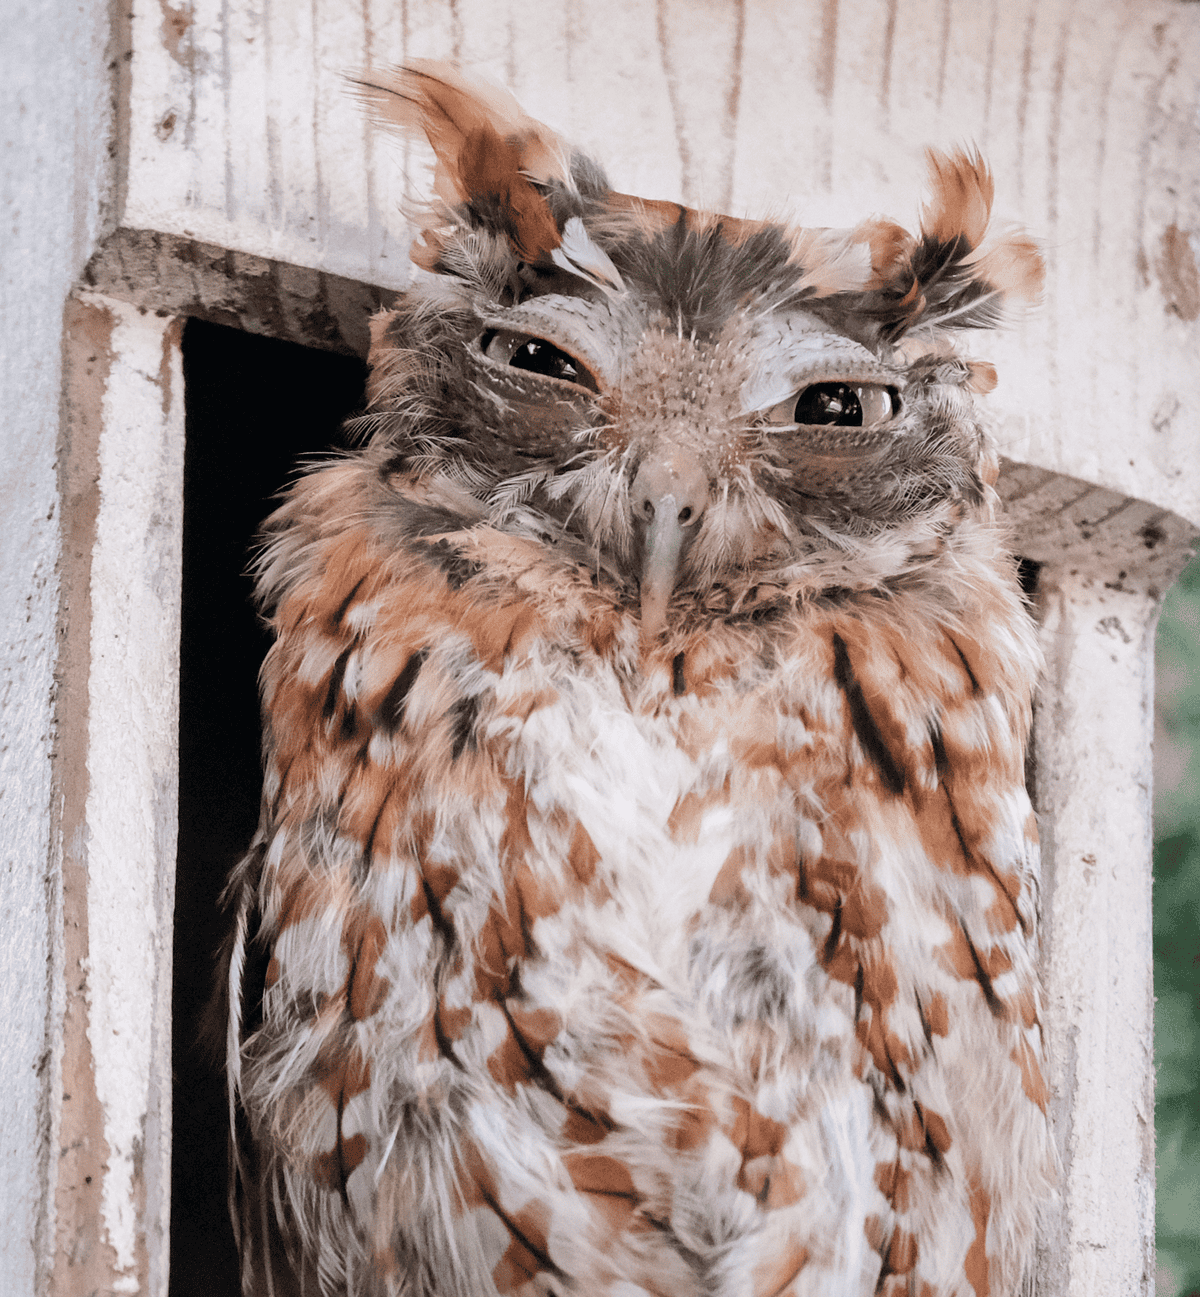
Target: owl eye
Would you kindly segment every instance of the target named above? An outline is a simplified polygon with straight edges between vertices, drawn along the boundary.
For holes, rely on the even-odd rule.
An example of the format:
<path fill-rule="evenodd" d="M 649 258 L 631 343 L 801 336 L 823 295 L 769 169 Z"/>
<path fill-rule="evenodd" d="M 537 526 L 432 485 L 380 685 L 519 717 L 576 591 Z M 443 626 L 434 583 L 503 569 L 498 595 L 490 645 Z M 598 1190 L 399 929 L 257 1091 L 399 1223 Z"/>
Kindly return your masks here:
<path fill-rule="evenodd" d="M 508 330 L 487 330 L 480 339 L 480 347 L 486 357 L 494 362 L 586 388 L 594 392 L 600 391 L 596 379 L 584 365 L 558 346 L 544 339 Z"/>
<path fill-rule="evenodd" d="M 808 385 L 795 397 L 790 397 L 770 411 L 767 416 L 769 422 L 812 426 L 875 427 L 888 423 L 898 415 L 901 407 L 900 396 L 897 388 L 881 384 L 829 381 Z"/>

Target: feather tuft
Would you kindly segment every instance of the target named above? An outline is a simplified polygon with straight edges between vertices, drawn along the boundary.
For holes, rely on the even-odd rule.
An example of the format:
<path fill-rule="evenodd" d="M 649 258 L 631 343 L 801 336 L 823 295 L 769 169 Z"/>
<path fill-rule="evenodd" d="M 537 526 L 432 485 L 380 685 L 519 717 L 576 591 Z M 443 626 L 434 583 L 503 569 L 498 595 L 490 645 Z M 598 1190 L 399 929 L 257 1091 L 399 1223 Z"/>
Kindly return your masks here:
<path fill-rule="evenodd" d="M 926 241 L 948 244 L 963 238 L 974 250 L 982 241 L 988 224 L 994 193 L 994 184 L 990 170 L 977 151 L 960 150 L 952 154 L 944 154 L 931 149 L 926 155 L 929 178 L 930 197 L 921 214 L 921 234 Z"/>
<path fill-rule="evenodd" d="M 500 224 L 520 258 L 534 263 L 547 260 L 562 242 L 560 232 L 540 186 L 555 185 L 574 192 L 570 152 L 556 132 L 528 116 L 509 92 L 442 61 L 414 60 L 398 68 L 368 72 L 356 80 L 358 95 L 380 121 L 409 135 L 424 134 L 437 157 L 433 191 L 447 209 L 471 207 L 484 224 Z M 427 270 L 444 242 L 432 221 L 424 227 L 425 247 L 413 258 Z"/>

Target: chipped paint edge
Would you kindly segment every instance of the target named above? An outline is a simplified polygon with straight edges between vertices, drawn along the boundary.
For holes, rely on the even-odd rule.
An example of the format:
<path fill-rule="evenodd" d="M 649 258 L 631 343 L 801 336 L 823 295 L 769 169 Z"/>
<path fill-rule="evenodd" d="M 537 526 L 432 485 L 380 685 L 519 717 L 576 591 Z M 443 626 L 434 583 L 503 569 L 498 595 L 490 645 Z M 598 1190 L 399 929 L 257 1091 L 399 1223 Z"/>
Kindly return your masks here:
<path fill-rule="evenodd" d="M 66 987 L 62 1073 L 65 1092 L 59 1107 L 62 1161 L 56 1195 L 57 1243 L 51 1287 L 55 1293 L 166 1293 L 169 1255 L 171 967 L 178 768 L 177 746 L 184 425 L 180 319 L 156 316 L 116 300 L 83 293 L 68 311 L 66 404 L 71 433 L 63 487 L 76 511 L 65 584 L 75 601 L 64 647 L 62 689 L 74 706 L 61 751 L 64 946 Z"/>

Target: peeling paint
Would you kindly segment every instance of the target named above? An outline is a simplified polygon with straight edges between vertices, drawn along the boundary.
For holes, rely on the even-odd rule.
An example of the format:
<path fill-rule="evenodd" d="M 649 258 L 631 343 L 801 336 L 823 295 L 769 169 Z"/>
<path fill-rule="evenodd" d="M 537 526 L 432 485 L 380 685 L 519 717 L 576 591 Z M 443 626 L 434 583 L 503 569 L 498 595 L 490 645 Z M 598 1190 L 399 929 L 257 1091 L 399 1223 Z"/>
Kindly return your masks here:
<path fill-rule="evenodd" d="M 1172 422 L 1184 407 L 1181 401 L 1174 393 L 1169 393 L 1160 400 L 1151 417 L 1151 426 L 1156 434 L 1170 433 Z"/>
<path fill-rule="evenodd" d="M 1166 227 L 1161 238 L 1157 268 L 1167 311 L 1185 321 L 1192 321 L 1200 317 L 1200 276 L 1189 234 L 1173 223 Z"/>
<path fill-rule="evenodd" d="M 368 319 L 378 310 L 395 302 L 393 291 L 313 270 L 154 231 L 119 229 L 101 246 L 83 273 L 84 284 L 149 309 L 195 317 L 312 346 L 365 356 L 369 344 Z"/>
<path fill-rule="evenodd" d="M 169 1165 L 170 969 L 177 770 L 178 655 L 183 443 L 180 320 L 151 315 L 125 303 L 88 295 L 73 301 L 68 314 L 63 581 L 68 612 L 60 693 L 66 996 L 60 1166 L 56 1201 L 58 1233 L 52 1291 L 65 1297 L 97 1293 L 166 1293 Z"/>
<path fill-rule="evenodd" d="M 1115 614 L 1100 619 L 1097 623 L 1096 629 L 1105 635 L 1119 637 L 1125 644 L 1133 643 L 1133 638 L 1124 628 L 1119 618 Z M 1085 861 L 1089 859 L 1094 863 L 1095 857 L 1084 856 Z M 1107 584 L 1105 588 L 1115 588 L 1111 584 Z"/>
<path fill-rule="evenodd" d="M 160 29 L 162 44 L 171 58 L 190 73 L 194 68 L 194 47 L 190 35 L 194 19 L 190 5 L 175 7 L 170 4 L 169 0 L 159 0 L 159 5 L 162 15 L 162 21 Z"/>

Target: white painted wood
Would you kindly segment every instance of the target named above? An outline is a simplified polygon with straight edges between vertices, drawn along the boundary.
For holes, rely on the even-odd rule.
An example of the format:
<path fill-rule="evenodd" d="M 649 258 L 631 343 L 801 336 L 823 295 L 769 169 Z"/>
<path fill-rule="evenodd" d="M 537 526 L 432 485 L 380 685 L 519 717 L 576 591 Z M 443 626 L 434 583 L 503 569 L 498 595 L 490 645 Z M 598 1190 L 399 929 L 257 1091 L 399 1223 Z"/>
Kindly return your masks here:
<path fill-rule="evenodd" d="M 59 1130 L 62 1158 L 56 1196 L 57 1240 L 52 1291 L 165 1294 L 168 1273 L 171 1065 L 171 967 L 178 782 L 177 748 L 184 421 L 180 321 L 144 313 L 125 303 L 89 294 L 71 306 L 67 335 L 69 454 L 64 477 L 79 521 L 81 550 L 70 555 L 63 583 L 73 611 L 61 665 L 62 690 L 71 702 L 62 744 L 64 1040 Z"/>
<path fill-rule="evenodd" d="M 1046 666 L 1035 710 L 1031 788 L 1041 827 L 1043 864 L 1042 952 L 1051 1103 L 1062 1170 L 1059 1211 L 1047 1215 L 1040 1243 L 1040 1291 L 1059 1297 L 1125 1297 L 1154 1291 L 1154 1107 L 1152 946 L 1150 874 L 1154 632 L 1162 599 L 1197 536 L 1194 526 L 1151 504 L 1034 467 L 1005 462 L 1000 483 L 1021 553 L 1039 562 L 1038 604 Z"/>
<path fill-rule="evenodd" d="M 1052 1106 L 1063 1169 L 1061 1214 L 1049 1222 L 1042 1250 L 1042 1283 L 1052 1293 L 1121 1297 L 1154 1292 L 1154 1093 L 1152 943 L 1150 871 L 1153 702 L 1153 637 L 1160 604 L 1142 588 L 1115 589 L 1101 578 L 1114 572 L 1044 569 L 1039 595 L 1047 670 L 1037 713 L 1035 793 L 1048 867 L 1043 895 L 1045 1006 Z"/>
<path fill-rule="evenodd" d="M 177 11 L 151 2 L 132 6 L 132 42 L 136 53 L 128 122 L 130 162 L 123 220 L 129 227 L 175 234 L 272 259 L 395 287 L 408 281 L 407 231 L 398 209 L 403 183 L 399 166 L 373 167 L 377 146 L 345 79 L 364 65 L 368 32 L 359 6 L 320 0 L 310 6 L 272 0 L 252 4 L 199 0 Z"/>
<path fill-rule="evenodd" d="M 178 779 L 177 736 L 184 425 L 180 322 L 142 315 L 122 303 L 88 303 L 113 312 L 112 359 L 104 400 L 99 450 L 100 492 L 92 570 L 91 671 L 89 677 L 88 787 L 86 805 L 90 1026 L 96 1084 L 108 1150 L 101 1211 L 117 1261 L 113 1292 L 165 1292 L 167 1272 L 166 1194 L 170 1181 L 170 992 Z"/>

